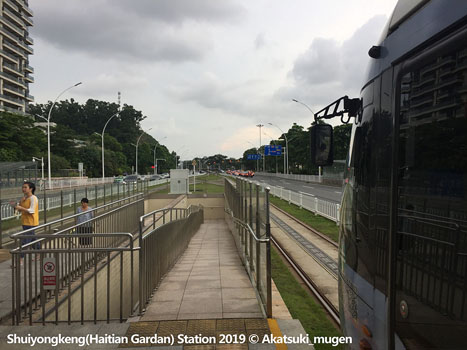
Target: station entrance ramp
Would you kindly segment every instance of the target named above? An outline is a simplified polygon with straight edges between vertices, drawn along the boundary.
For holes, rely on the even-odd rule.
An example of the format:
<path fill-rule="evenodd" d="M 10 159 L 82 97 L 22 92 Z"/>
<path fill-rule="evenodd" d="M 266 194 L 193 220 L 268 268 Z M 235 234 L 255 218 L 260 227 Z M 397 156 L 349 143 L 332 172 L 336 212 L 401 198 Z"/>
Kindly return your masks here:
<path fill-rule="evenodd" d="M 11 250 L 12 258 L 12 325 L 59 323 L 125 321 L 129 319 L 174 320 L 200 318 L 263 318 L 272 316 L 268 191 L 258 185 L 241 181 L 235 186 L 226 180 L 225 193 L 213 198 L 183 196 L 170 206 L 144 213 L 144 208 L 150 208 L 142 193 L 132 196 L 115 205 L 109 204 L 107 212 L 99 213 L 87 222 L 77 222 L 65 225 L 59 220 L 36 227 L 33 242 L 28 230 L 12 235 L 17 247 Z M 51 262 L 55 271 L 52 275 L 44 267 L 46 262 Z M 92 227 L 91 233 L 84 233 L 82 227 Z M 66 220 L 78 219 L 78 213 Z"/>

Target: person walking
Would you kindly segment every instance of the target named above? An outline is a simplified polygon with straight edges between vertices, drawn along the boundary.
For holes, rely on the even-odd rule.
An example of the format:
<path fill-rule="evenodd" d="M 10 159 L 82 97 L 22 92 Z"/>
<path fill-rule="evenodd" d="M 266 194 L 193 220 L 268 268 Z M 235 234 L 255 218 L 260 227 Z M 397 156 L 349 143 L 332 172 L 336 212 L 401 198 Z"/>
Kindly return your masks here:
<path fill-rule="evenodd" d="M 93 229 L 91 220 L 93 217 L 93 213 L 92 208 L 88 206 L 89 200 L 86 198 L 81 198 L 81 205 L 77 211 L 79 215 L 77 219 L 77 225 L 79 225 L 77 228 L 77 234 L 88 234 L 93 233 Z M 92 241 L 92 237 L 79 237 L 79 245 L 91 245 Z"/>
<path fill-rule="evenodd" d="M 26 231 L 24 235 L 34 236 L 36 231 L 32 229 L 39 225 L 39 205 L 38 198 L 34 195 L 36 187 L 34 183 L 27 181 L 22 185 L 22 191 L 24 196 L 19 203 L 11 203 L 15 210 L 21 213 L 21 221 L 23 230 Z M 30 238 L 22 239 L 22 245 L 35 241 L 35 238 Z M 36 249 L 40 249 L 40 243 L 36 243 L 30 248 Z M 24 254 L 20 257 L 23 258 Z"/>

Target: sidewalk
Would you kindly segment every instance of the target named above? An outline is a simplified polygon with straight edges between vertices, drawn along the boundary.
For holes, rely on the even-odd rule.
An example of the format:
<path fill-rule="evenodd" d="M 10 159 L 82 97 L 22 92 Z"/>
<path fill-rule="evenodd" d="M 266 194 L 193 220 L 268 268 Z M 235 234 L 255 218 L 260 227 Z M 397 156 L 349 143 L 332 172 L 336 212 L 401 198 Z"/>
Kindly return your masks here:
<path fill-rule="evenodd" d="M 194 236 L 184 254 L 161 283 L 145 313 L 141 318 L 141 321 L 198 319 L 245 318 L 262 318 L 263 316 L 253 287 L 238 255 L 234 240 L 224 220 L 206 220 Z"/>

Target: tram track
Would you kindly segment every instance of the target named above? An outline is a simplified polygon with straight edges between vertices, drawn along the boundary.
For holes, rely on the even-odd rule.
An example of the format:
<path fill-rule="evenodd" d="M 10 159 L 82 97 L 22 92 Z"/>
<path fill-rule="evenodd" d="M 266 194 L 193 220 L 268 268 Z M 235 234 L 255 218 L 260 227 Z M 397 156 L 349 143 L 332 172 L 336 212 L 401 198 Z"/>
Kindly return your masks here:
<path fill-rule="evenodd" d="M 290 267 L 296 274 L 307 288 L 323 307 L 326 311 L 332 320 L 340 327 L 340 323 L 339 312 L 337 309 L 319 288 L 316 284 L 298 264 L 292 257 L 271 234 L 271 240 L 279 253 L 288 263 Z"/>
<path fill-rule="evenodd" d="M 289 267 L 301 281 L 306 288 L 323 307 L 336 326 L 340 326 L 340 321 L 338 308 L 323 291 L 324 288 L 318 284 L 293 256 L 296 251 L 292 247 L 290 252 L 271 231 L 271 239 L 278 252 L 284 259 L 288 263 Z M 337 262 L 320 249 L 309 240 L 295 230 L 282 220 L 275 215 L 271 213 L 271 218 L 285 234 L 302 249 L 328 274 L 337 280 Z M 333 241 L 323 234 L 303 223 L 286 212 L 273 205 L 271 206 L 289 219 L 298 224 L 306 230 L 316 236 L 317 240 L 321 240 L 332 245 L 332 247 L 337 248 L 337 243 Z"/>

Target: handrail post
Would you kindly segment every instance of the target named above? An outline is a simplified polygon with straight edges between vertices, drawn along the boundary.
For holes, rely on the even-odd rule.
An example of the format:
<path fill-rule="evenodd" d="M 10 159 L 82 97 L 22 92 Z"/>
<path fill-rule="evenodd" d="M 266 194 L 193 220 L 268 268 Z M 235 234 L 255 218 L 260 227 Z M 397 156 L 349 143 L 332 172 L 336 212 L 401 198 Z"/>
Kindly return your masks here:
<path fill-rule="evenodd" d="M 145 265 L 143 259 L 143 255 L 144 257 L 145 250 L 143 246 L 143 225 L 144 219 L 140 218 L 139 223 L 139 244 L 140 248 L 139 255 L 139 282 L 138 280 L 139 288 L 138 287 L 139 291 L 138 290 L 139 298 L 139 312 L 140 316 L 142 314 L 143 306 L 143 280 L 144 274 L 145 268 L 144 270 Z M 133 265 L 133 257 L 131 257 L 131 264 Z M 131 291 L 132 297 L 133 299 L 133 288 Z M 133 273 L 133 270 L 130 272 Z M 130 282 L 133 284 L 133 281 Z"/>
<path fill-rule="evenodd" d="M 256 249 L 256 258 L 257 278 L 257 282 L 258 290 L 260 289 L 261 281 L 261 270 L 260 265 L 261 267 L 260 261 L 261 251 L 259 242 L 255 241 Z M 260 185 L 256 184 L 256 232 L 256 236 L 260 238 L 260 225 L 259 206 L 259 186 Z"/>
<path fill-rule="evenodd" d="M 267 286 L 267 317 L 272 319 L 272 294 L 271 277 L 272 279 L 271 272 L 271 245 L 270 241 L 271 235 L 270 223 L 269 200 L 269 196 L 270 188 L 267 186 L 265 195 L 266 227 L 266 240 L 267 238 L 266 247 L 266 252 Z"/>

